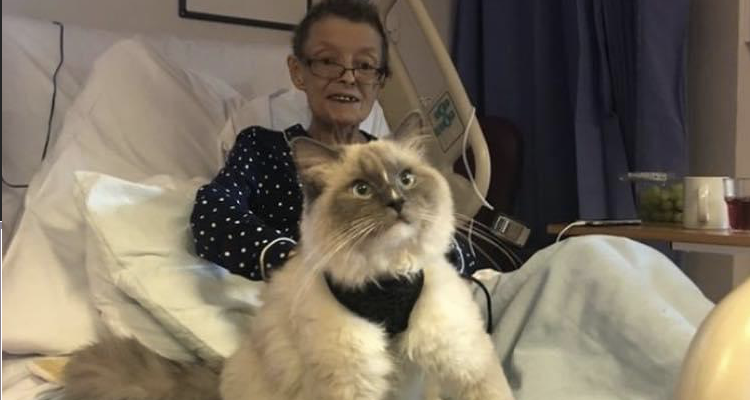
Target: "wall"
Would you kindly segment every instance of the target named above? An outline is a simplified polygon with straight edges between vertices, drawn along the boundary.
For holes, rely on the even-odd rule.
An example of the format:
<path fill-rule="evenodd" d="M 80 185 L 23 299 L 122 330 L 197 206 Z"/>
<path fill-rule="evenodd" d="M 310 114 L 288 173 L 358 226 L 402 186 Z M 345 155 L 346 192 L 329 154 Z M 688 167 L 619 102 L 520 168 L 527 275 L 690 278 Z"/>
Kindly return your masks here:
<path fill-rule="evenodd" d="M 119 31 L 177 35 L 186 38 L 198 38 L 242 42 L 287 43 L 290 37 L 290 32 L 185 19 L 178 17 L 178 0 L 130 0 L 126 1 L 104 0 L 2 0 L 2 14 L 6 13 L 43 19 L 53 20 L 95 28 Z M 453 8 L 456 0 L 423 0 L 444 42 L 448 43 L 452 28 Z M 269 7 L 273 7 L 273 1 L 268 1 Z"/>
<path fill-rule="evenodd" d="M 235 25 L 223 24 L 204 21 L 183 19 L 178 16 L 178 0 L 129 0 L 125 1 L 109 0 L 2 0 L 2 12 L 41 19 L 54 20 L 89 27 L 117 31 L 176 35 L 184 38 L 234 41 L 239 42 L 253 42 L 288 43 L 290 36 L 290 32 Z"/>
<path fill-rule="evenodd" d="M 429 13 L 444 43 L 450 52 L 450 45 L 452 42 L 452 37 L 454 25 L 454 18 L 457 0 L 422 0 Z"/>
<path fill-rule="evenodd" d="M 749 49 L 742 39 L 747 33 L 748 26 L 747 8 L 748 0 L 693 0 L 690 17 L 688 76 L 688 102 L 690 145 L 690 173 L 694 175 L 709 175 L 750 176 L 750 163 L 747 156 L 750 151 L 750 121 L 746 110 L 750 110 L 750 58 Z M 750 274 L 750 258 L 746 256 L 730 256 L 699 254 L 687 254 L 685 265 L 686 272 L 695 280 L 708 297 L 718 300 Z"/>

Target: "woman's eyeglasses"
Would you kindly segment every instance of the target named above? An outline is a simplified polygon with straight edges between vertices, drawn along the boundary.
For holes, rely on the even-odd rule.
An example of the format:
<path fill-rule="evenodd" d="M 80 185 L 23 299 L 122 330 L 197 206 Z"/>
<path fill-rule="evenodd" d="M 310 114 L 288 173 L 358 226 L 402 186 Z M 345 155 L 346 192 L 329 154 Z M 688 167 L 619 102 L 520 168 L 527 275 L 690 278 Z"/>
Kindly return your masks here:
<path fill-rule="evenodd" d="M 368 64 L 363 64 L 350 68 L 344 66 L 328 59 L 305 59 L 302 61 L 307 64 L 313 74 L 321 78 L 330 79 L 337 79 L 341 77 L 348 71 L 352 71 L 356 80 L 364 84 L 372 84 L 381 82 L 385 74 L 384 68 L 378 68 Z"/>

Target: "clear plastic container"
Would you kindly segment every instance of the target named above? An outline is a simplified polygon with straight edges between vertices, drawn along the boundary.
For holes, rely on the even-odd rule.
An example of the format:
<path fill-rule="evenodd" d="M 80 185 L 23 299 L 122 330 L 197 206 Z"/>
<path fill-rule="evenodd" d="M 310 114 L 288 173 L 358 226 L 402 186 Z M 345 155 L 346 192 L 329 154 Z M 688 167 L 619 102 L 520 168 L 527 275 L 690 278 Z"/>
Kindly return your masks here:
<path fill-rule="evenodd" d="M 621 178 L 631 182 L 634 186 L 638 216 L 643 222 L 674 223 L 682 223 L 684 200 L 684 190 L 683 179 L 670 173 L 660 172 L 633 172 Z"/>

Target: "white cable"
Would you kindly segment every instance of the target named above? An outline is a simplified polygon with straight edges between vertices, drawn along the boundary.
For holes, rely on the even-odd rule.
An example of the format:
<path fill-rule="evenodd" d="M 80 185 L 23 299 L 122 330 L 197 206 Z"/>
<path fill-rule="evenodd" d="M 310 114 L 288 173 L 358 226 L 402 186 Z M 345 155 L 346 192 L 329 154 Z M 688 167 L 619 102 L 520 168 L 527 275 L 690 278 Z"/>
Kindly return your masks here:
<path fill-rule="evenodd" d="M 576 226 L 582 226 L 586 225 L 589 221 L 580 220 L 571 223 L 564 227 L 559 233 L 556 238 L 555 243 L 559 242 L 563 235 L 570 229 Z"/>
<path fill-rule="evenodd" d="M 465 168 L 470 181 L 475 192 L 479 198 L 482 202 L 484 206 L 493 211 L 494 211 L 494 207 L 489 203 L 481 193 L 477 185 L 470 168 L 466 154 L 467 154 L 467 147 L 469 132 L 471 126 L 474 121 L 475 117 L 476 109 L 472 106 L 469 120 L 465 129 L 464 134 L 462 148 L 462 157 Z"/>
<path fill-rule="evenodd" d="M 476 258 L 476 253 L 473 246 L 472 238 L 473 230 L 474 220 L 475 219 L 471 218 L 469 224 L 469 229 L 467 237 L 468 244 L 473 256 Z"/>
<path fill-rule="evenodd" d="M 465 263 L 462 251 L 455 237 L 453 237 L 452 240 L 454 246 L 459 256 L 460 261 L 460 265 L 461 265 L 459 273 L 462 275 L 465 269 Z"/>
<path fill-rule="evenodd" d="M 519 256 L 511 249 L 507 247 L 504 243 L 500 242 L 499 242 L 501 246 L 502 247 L 510 253 L 514 259 L 516 265 L 519 265 L 523 263 L 523 262 Z"/>
<path fill-rule="evenodd" d="M 267 281 L 266 269 L 265 258 L 266 251 L 272 246 L 278 242 L 282 241 L 286 241 L 290 242 L 295 246 L 297 242 L 290 238 L 284 237 L 278 237 L 270 242 L 270 243 L 263 248 L 259 257 L 260 270 L 263 281 Z"/>
<path fill-rule="evenodd" d="M 522 262 L 521 261 L 519 257 L 511 250 L 506 248 L 503 243 L 498 241 L 498 246 L 502 252 L 510 261 L 514 268 L 515 268 L 519 267 Z"/>
<path fill-rule="evenodd" d="M 503 254 L 510 262 L 514 269 L 518 267 L 520 263 L 516 261 L 513 256 L 511 256 L 512 251 L 506 249 L 503 245 L 498 242 L 498 246 L 495 248 L 500 250 Z M 499 272 L 503 272 L 500 269 Z"/>

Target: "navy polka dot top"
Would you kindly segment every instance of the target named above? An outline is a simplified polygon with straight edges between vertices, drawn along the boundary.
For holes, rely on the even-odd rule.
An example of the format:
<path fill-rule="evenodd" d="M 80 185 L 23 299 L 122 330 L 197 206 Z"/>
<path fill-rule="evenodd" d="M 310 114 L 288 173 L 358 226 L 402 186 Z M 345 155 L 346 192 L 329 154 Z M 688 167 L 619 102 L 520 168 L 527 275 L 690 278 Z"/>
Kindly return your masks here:
<path fill-rule="evenodd" d="M 302 193 L 288 143 L 294 137 L 308 134 L 301 125 L 295 125 L 282 132 L 274 131 L 256 126 L 248 127 L 239 134 L 224 166 L 213 180 L 198 190 L 191 218 L 191 228 L 193 233 L 196 253 L 201 257 L 219 265 L 234 273 L 253 280 L 261 280 L 270 275 L 270 270 L 282 264 L 295 246 L 299 236 L 299 223 L 302 211 Z M 461 273 L 468 274 L 474 271 L 475 260 L 463 242 L 455 240 L 448 258 Z M 372 140 L 373 136 L 365 135 Z"/>

